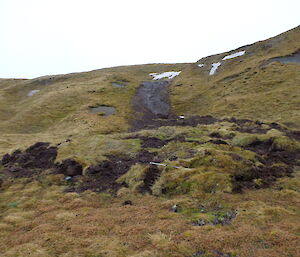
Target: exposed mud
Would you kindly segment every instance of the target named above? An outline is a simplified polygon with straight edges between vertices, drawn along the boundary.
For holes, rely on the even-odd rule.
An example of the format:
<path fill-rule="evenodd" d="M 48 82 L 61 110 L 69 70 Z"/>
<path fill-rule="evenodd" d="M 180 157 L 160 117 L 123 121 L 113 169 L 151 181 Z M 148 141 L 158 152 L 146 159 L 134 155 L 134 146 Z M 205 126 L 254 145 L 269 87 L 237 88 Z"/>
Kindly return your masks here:
<path fill-rule="evenodd" d="M 272 139 L 270 139 L 264 142 L 257 141 L 245 147 L 245 149 L 252 151 L 257 153 L 256 158 L 263 164 L 259 166 L 249 166 L 249 168 L 238 172 L 232 176 L 232 180 L 234 187 L 234 192 L 241 192 L 243 188 L 264 188 L 268 187 L 274 183 L 278 178 L 286 176 L 291 177 L 292 175 L 294 166 L 297 165 L 297 162 L 300 158 L 300 151 L 295 151 L 293 152 L 282 149 L 278 149 L 275 145 Z"/>
<path fill-rule="evenodd" d="M 8 177 L 12 177 L 16 178 L 25 177 L 30 178 L 42 174 L 44 171 L 49 170 L 53 173 L 59 173 L 63 174 L 67 176 L 71 176 L 82 175 L 82 166 L 76 161 L 71 159 L 67 159 L 60 163 L 55 162 L 57 155 L 57 147 L 44 142 L 39 142 L 24 150 L 26 151 L 17 150 L 11 154 L 5 154 L 2 159 L 1 162 L 4 167 L 4 172 Z"/>
<path fill-rule="evenodd" d="M 39 142 L 33 145 L 24 151 L 17 150 L 13 153 L 4 155 L 1 161 L 5 177 L 10 177 L 17 178 L 22 177 L 33 178 L 45 173 L 59 173 L 71 178 L 76 177 L 78 179 L 72 179 L 68 182 L 70 185 L 69 191 L 81 192 L 87 189 L 98 192 L 108 192 L 114 194 L 122 186 L 127 186 L 119 184 L 115 181 L 130 169 L 132 165 L 139 163 L 148 165 L 148 169 L 144 178 L 144 185 L 139 189 L 143 193 L 147 192 L 151 193 L 151 187 L 160 175 L 160 169 L 156 166 L 150 165 L 150 161 L 160 163 L 167 159 L 172 160 L 176 160 L 178 156 L 159 154 L 150 152 L 144 149 L 151 148 L 161 148 L 171 142 L 189 142 L 184 135 L 176 136 L 168 140 L 164 140 L 154 137 L 138 136 L 128 137 L 141 139 L 141 146 L 142 150 L 134 157 L 118 156 L 106 156 L 107 160 L 87 168 L 83 177 L 83 167 L 76 160 L 68 159 L 64 160 L 60 163 L 56 162 L 58 146 L 50 146 L 50 143 Z M 248 168 L 239 171 L 232 175 L 232 181 L 235 192 L 241 192 L 243 188 L 261 188 L 268 187 L 273 184 L 276 179 L 285 176 L 292 176 L 293 169 L 300 157 L 300 151 L 291 152 L 281 148 L 275 144 L 272 138 L 263 142 L 258 140 L 243 148 L 256 153 L 256 158 L 262 164 L 258 166 L 251 162 L 236 154 L 230 155 L 234 160 L 244 162 Z M 259 134 L 266 133 L 267 129 L 275 128 L 283 132 L 291 137 L 299 139 L 299 133 L 296 131 L 292 131 L 275 123 L 268 124 L 244 119 L 237 119 L 233 118 L 229 119 L 219 120 L 210 116 L 194 116 L 183 119 L 173 118 L 152 120 L 151 126 L 196 126 L 199 124 L 211 124 L 220 121 L 227 121 L 235 123 L 237 126 L 236 130 L 242 132 Z M 227 145 L 231 137 L 224 138 L 218 132 L 214 132 L 209 135 L 213 138 L 206 142 L 198 142 L 202 144 L 209 142 L 214 144 Z M 186 158 L 190 158 L 196 154 L 192 148 Z M 148 124 L 142 123 L 146 128 Z"/>
<path fill-rule="evenodd" d="M 117 178 L 126 173 L 133 164 L 140 163 L 149 165 L 150 162 L 161 162 L 162 160 L 154 154 L 145 150 L 141 150 L 134 158 L 113 156 L 107 156 L 108 159 L 96 165 L 91 166 L 86 169 L 86 176 L 81 176 L 83 173 L 83 168 L 79 163 L 72 159 L 63 160 L 60 164 L 55 162 L 57 155 L 57 147 L 52 146 L 48 143 L 38 142 L 22 152 L 21 150 L 17 150 L 12 154 L 5 154 L 2 159 L 1 162 L 4 168 L 4 175 L 8 178 L 22 178 L 20 177 L 32 178 L 44 174 L 47 170 L 47 174 L 63 174 L 69 177 L 79 177 L 81 178 L 76 180 L 76 187 L 74 183 L 67 191 L 72 191 L 81 192 L 86 190 L 90 190 L 98 192 L 107 192 L 114 193 L 122 186 L 127 186 L 116 183 Z M 143 192 L 151 192 L 150 188 L 159 175 L 160 173 L 158 168 L 150 165 L 144 180 L 144 187 L 140 190 Z M 155 146 L 157 146 L 157 141 Z"/>
<path fill-rule="evenodd" d="M 270 128 L 263 127 L 263 125 L 267 125 L 265 123 L 258 121 L 254 121 L 247 119 L 238 119 L 231 117 L 233 118 L 227 119 L 223 119 L 223 121 L 234 123 L 239 126 L 236 129 L 236 131 L 238 131 L 242 133 L 261 134 L 266 134 L 268 130 L 272 129 Z"/>
<path fill-rule="evenodd" d="M 138 190 L 142 193 L 147 193 L 145 192 L 152 193 L 151 188 L 160 175 L 161 173 L 157 166 L 151 165 L 148 169 L 144 179 L 143 182 L 143 186 Z"/>
<path fill-rule="evenodd" d="M 107 156 L 108 159 L 96 165 L 88 167 L 85 172 L 87 176 L 83 176 L 80 185 L 69 190 L 69 191 L 73 191 L 80 192 L 87 190 L 91 190 L 97 192 L 107 192 L 115 194 L 118 189 L 123 186 L 126 186 L 126 184 L 120 184 L 115 181 L 124 174 L 127 173 L 131 166 L 137 163 L 148 164 L 152 161 L 163 161 L 157 157 L 156 154 L 143 150 L 134 158 L 124 157 L 111 156 Z M 141 190 L 141 192 L 151 192 L 150 187 L 152 185 L 159 175 L 158 169 L 155 167 L 149 167 L 148 171 L 145 177 L 144 182 L 145 186 Z"/>
<path fill-rule="evenodd" d="M 75 176 L 82 175 L 83 168 L 82 167 L 79 163 L 72 159 L 65 159 L 67 160 L 62 160 L 64 161 L 60 164 L 57 164 L 55 170 L 58 173 L 64 174 L 66 176 L 71 176 L 71 177 Z"/>
<path fill-rule="evenodd" d="M 5 154 L 3 157 L 1 162 L 5 169 L 5 171 L 13 177 L 29 177 L 33 176 L 43 170 L 49 169 L 54 167 L 54 162 L 56 158 L 57 154 L 57 147 L 49 147 L 50 143 L 39 142 L 26 149 L 23 153 L 21 150 L 17 150 L 11 154 Z"/>
<path fill-rule="evenodd" d="M 127 158 L 117 158 L 110 155 L 109 159 L 97 165 L 91 166 L 86 170 L 86 176 L 84 176 L 81 183 L 79 187 L 75 188 L 74 187 L 74 191 L 81 192 L 86 190 L 90 190 L 98 192 L 108 192 L 113 193 L 117 191 L 121 186 L 121 185 L 116 182 L 117 178 L 118 178 L 127 172 L 134 163 L 134 160 Z"/>
<path fill-rule="evenodd" d="M 290 130 L 284 127 L 277 123 L 273 122 L 274 123 L 270 123 L 269 126 L 274 129 L 276 129 L 282 132 L 288 137 L 292 138 L 298 141 L 300 141 L 300 131 L 298 130 Z"/>
<path fill-rule="evenodd" d="M 179 119 L 181 118 L 172 115 L 167 119 L 159 119 L 145 120 L 141 119 L 132 121 L 132 126 L 131 131 L 138 131 L 144 129 L 155 129 L 164 126 L 188 126 L 195 127 L 198 125 L 206 125 L 213 124 L 219 121 L 218 119 L 213 117 L 209 115 L 205 116 L 194 116 L 188 117 L 184 119 Z"/>
<path fill-rule="evenodd" d="M 142 139 L 142 148 L 160 148 L 167 144 L 169 142 L 166 140 L 162 140 L 158 138 L 152 137 L 146 137 L 140 136 L 142 137 L 138 137 L 141 141 Z"/>

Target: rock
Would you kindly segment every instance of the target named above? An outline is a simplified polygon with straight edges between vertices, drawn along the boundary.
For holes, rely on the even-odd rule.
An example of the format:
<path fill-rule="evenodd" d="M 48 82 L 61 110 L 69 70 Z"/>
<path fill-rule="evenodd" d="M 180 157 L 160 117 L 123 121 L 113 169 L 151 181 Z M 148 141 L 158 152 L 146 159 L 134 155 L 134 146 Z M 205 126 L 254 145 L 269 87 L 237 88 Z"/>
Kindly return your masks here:
<path fill-rule="evenodd" d="M 198 219 L 200 220 L 197 220 L 193 222 L 192 223 L 193 226 L 203 226 L 209 224 L 209 223 L 202 219 Z"/>
<path fill-rule="evenodd" d="M 175 212 L 176 214 L 179 210 L 179 206 L 176 204 L 171 207 L 171 211 Z"/>

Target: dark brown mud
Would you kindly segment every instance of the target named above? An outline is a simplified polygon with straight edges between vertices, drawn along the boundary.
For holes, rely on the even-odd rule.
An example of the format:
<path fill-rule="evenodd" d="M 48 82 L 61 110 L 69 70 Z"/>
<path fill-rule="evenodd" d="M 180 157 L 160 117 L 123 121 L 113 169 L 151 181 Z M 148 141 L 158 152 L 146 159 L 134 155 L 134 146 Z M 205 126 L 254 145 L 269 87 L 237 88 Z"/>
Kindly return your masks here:
<path fill-rule="evenodd" d="M 91 190 L 97 192 L 106 192 L 114 194 L 118 191 L 117 190 L 123 186 L 128 186 L 125 184 L 120 184 L 116 182 L 118 178 L 128 172 L 132 165 L 139 163 L 144 164 L 148 164 L 153 161 L 158 162 L 163 161 L 157 157 L 156 154 L 143 150 L 134 158 L 124 157 L 111 156 L 107 156 L 107 160 L 104 161 L 96 165 L 88 167 L 86 170 L 86 176 L 83 176 L 78 186 L 71 189 L 68 191 L 72 191 L 81 192 L 87 190 Z M 151 193 L 150 187 L 154 182 L 160 174 L 159 170 L 155 167 L 150 166 L 144 179 L 144 187 L 140 189 L 142 193 L 147 192 Z"/>
<path fill-rule="evenodd" d="M 73 177 L 74 176 L 82 175 L 83 168 L 82 167 L 79 163 L 72 159 L 66 159 L 61 162 L 63 163 L 57 164 L 56 163 L 55 171 L 58 173 L 64 174 L 64 175 Z"/>
<path fill-rule="evenodd" d="M 23 153 L 21 150 L 17 150 L 11 154 L 5 154 L 2 159 L 1 162 L 4 167 L 4 170 L 13 177 L 31 177 L 37 174 L 42 170 L 46 170 L 54 167 L 54 162 L 56 158 L 57 154 L 57 147 L 49 147 L 50 143 L 39 142 L 26 149 Z"/>
<path fill-rule="evenodd" d="M 151 194 L 152 192 L 151 188 L 160 175 L 161 173 L 157 166 L 151 165 L 148 169 L 146 173 L 145 177 L 143 180 L 143 186 L 139 188 L 139 192 L 142 193 L 146 193 L 146 192 Z"/>
<path fill-rule="evenodd" d="M 205 116 L 194 116 L 188 117 L 184 119 L 179 119 L 181 118 L 172 115 L 167 119 L 159 119 L 145 120 L 141 119 L 133 121 L 131 131 L 138 131 L 144 129 L 155 129 L 164 126 L 188 126 L 195 127 L 198 125 L 207 125 L 215 123 L 219 120 L 209 115 Z"/>
<path fill-rule="evenodd" d="M 297 162 L 300 158 L 300 151 L 288 151 L 284 149 L 279 149 L 274 143 L 272 138 L 264 142 L 257 141 L 243 148 L 251 151 L 257 153 L 256 157 L 261 164 L 260 166 L 250 165 L 248 169 L 241 170 L 232 176 L 232 182 L 234 186 L 234 191 L 239 193 L 244 188 L 248 188 L 252 189 L 257 188 L 265 188 L 269 187 L 279 178 L 287 176 L 287 177 L 291 177 L 293 173 L 294 166 L 297 165 Z M 233 159 L 235 158 L 233 155 Z"/>
<path fill-rule="evenodd" d="M 2 159 L 1 162 L 4 168 L 4 172 L 10 177 L 19 178 L 24 177 L 28 178 L 40 175 L 45 171 L 49 170 L 53 173 L 59 173 L 63 174 L 67 176 L 71 176 L 82 175 L 82 166 L 76 161 L 71 159 L 67 159 L 60 163 L 55 162 L 57 155 L 57 147 L 44 142 L 39 142 L 24 150 L 26 151 L 17 150 L 11 154 L 5 154 Z"/>

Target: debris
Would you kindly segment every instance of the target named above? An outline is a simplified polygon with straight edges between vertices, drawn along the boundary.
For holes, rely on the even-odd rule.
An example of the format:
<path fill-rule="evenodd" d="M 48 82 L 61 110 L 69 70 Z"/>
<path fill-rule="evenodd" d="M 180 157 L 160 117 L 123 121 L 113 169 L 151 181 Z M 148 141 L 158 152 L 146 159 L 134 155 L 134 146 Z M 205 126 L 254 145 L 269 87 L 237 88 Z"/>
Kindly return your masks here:
<path fill-rule="evenodd" d="M 185 119 L 185 116 L 183 115 L 178 116 L 179 119 Z"/>
<path fill-rule="evenodd" d="M 63 179 L 65 179 L 65 181 L 71 181 L 72 179 L 72 177 L 71 176 L 67 176 Z"/>
<path fill-rule="evenodd" d="M 149 162 L 149 164 L 154 165 L 160 166 L 164 166 L 167 167 L 167 166 L 179 169 L 180 167 L 178 166 L 174 166 L 166 164 L 153 162 Z"/>
<path fill-rule="evenodd" d="M 198 64 L 197 66 L 201 68 L 202 67 L 206 65 L 202 64 Z"/>

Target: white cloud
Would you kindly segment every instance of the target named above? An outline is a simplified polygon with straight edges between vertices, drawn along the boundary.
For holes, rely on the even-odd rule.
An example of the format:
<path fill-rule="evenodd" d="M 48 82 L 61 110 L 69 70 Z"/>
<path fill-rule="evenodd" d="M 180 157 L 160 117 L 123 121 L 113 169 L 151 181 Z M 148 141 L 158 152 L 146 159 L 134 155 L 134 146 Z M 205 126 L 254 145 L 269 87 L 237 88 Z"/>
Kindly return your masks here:
<path fill-rule="evenodd" d="M 212 2 L 195 0 L 126 0 L 42 0 L 0 0 L 0 27 L 1 31 L 0 50 L 0 77 L 36 77 L 49 74 L 55 74 L 89 70 L 119 65 L 165 62 L 193 62 L 205 56 L 226 51 L 273 36 L 299 25 L 298 11 L 300 7 L 300 2 L 295 0 L 286 1 L 272 0 L 258 1 L 216 0 Z M 247 8 L 240 8 L 246 4 Z"/>

